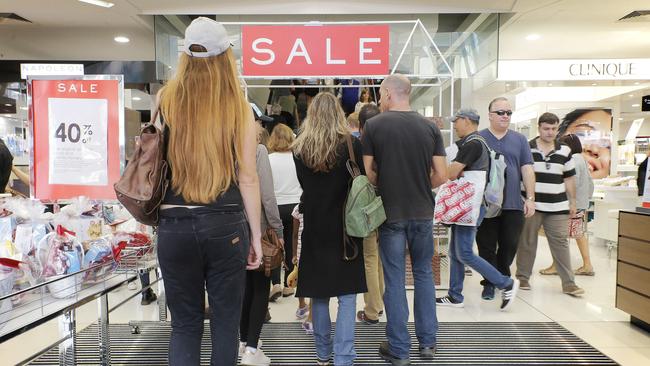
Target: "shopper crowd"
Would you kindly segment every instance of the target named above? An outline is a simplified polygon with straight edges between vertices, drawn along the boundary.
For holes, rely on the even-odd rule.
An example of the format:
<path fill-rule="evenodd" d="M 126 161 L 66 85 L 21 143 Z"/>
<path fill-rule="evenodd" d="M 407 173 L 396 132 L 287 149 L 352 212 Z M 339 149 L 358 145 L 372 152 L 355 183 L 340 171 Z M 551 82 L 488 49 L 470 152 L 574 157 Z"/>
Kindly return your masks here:
<path fill-rule="evenodd" d="M 353 365 L 356 356 L 354 333 L 356 324 L 375 324 L 386 313 L 386 341 L 377 344 L 379 355 L 393 365 L 408 365 L 412 341 L 407 325 L 409 314 L 406 287 L 406 255 L 410 258 L 414 282 L 413 307 L 419 358 L 435 359 L 438 324 L 436 306 L 463 307 L 465 265 L 483 275 L 481 298 L 491 301 L 501 289 L 500 310 L 512 307 L 518 290 L 531 290 L 539 229 L 543 227 L 555 263 L 541 274 L 559 274 L 563 293 L 577 297 L 585 292 L 575 283 L 575 274 L 593 275 L 584 230 L 585 211 L 593 188 L 578 137 L 569 133 L 558 140 L 559 118 L 550 112 L 539 117 L 539 136 L 529 142 L 522 134 L 509 129 L 512 110 L 509 100 L 499 97 L 488 104 L 489 127 L 478 132 L 479 114 L 473 109 L 460 109 L 450 121 L 458 137 L 457 152 L 448 166 L 441 130 L 431 121 L 410 108 L 410 79 L 400 75 L 387 76 L 380 85 L 378 104 L 369 100 L 367 89 L 358 104 L 347 106 L 333 94 L 325 91 L 305 98 L 277 97 L 280 110 L 273 109 L 274 118 L 252 115 L 239 84 L 227 34 L 219 23 L 199 17 L 188 28 L 177 74 L 159 93 L 161 112 L 167 122 L 168 148 L 167 155 L 171 170 L 171 187 L 162 207 L 159 231 L 159 258 L 173 324 L 168 361 L 172 365 L 199 365 L 206 290 L 209 298 L 213 365 L 236 365 L 238 344 L 242 365 L 269 365 L 272 361 L 263 353 L 260 334 L 268 312 L 268 302 L 295 295 L 299 299 L 296 315 L 316 344 L 315 364 Z M 473 186 L 475 216 L 470 224 L 451 222 L 449 294 L 436 298 L 432 261 L 434 256 L 433 221 L 436 206 L 432 190 L 474 175 L 484 182 Z M 351 177 L 348 166 L 353 161 L 375 186 L 384 206 L 386 221 L 366 238 L 347 236 L 344 215 Z M 270 226 L 285 248 L 284 268 L 277 268 L 269 275 L 257 270 L 262 260 L 261 235 Z M 482 195 L 500 155 L 506 164 L 499 212 L 487 214 L 488 201 Z M 570 262 L 569 237 L 576 238 L 585 263 L 574 273 Z M 335 332 L 331 334 L 330 299 L 338 301 Z M 357 294 L 364 294 L 364 309 L 356 313 Z M 280 118 L 283 111 L 294 115 L 291 124 Z M 271 133 L 266 145 L 262 144 L 265 128 Z M 516 277 L 509 271 L 516 257 Z M 473 244 L 476 239 L 479 255 L 474 254 Z"/>

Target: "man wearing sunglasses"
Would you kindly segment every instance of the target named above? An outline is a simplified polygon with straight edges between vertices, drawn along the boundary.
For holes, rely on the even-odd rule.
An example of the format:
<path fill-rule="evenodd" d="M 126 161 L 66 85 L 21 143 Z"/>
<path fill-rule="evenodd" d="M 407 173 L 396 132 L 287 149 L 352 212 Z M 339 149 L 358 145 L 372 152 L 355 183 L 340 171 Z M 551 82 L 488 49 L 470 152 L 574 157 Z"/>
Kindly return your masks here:
<path fill-rule="evenodd" d="M 519 238 L 524 224 L 525 218 L 533 215 L 535 211 L 534 195 L 535 181 L 535 175 L 530 147 L 525 136 L 513 130 L 509 130 L 512 108 L 508 99 L 500 97 L 491 101 L 488 107 L 490 126 L 478 133 L 484 138 L 491 149 L 503 155 L 506 161 L 505 187 L 501 213 L 498 217 L 485 218 L 478 229 L 476 238 L 480 256 L 495 267 L 506 277 L 511 277 L 510 267 L 516 255 Z M 481 284 L 483 285 L 482 298 L 486 300 L 492 300 L 495 296 L 495 285 L 484 278 Z M 521 192 L 521 184 L 523 180 L 526 195 L 522 199 Z"/>
<path fill-rule="evenodd" d="M 517 269 L 516 276 L 520 281 L 521 289 L 531 289 L 529 281 L 536 256 L 539 230 L 542 225 L 556 266 L 557 272 L 561 279 L 563 292 L 572 296 L 578 296 L 583 294 L 584 290 L 575 284 L 573 272 L 570 261 L 570 253 L 568 239 L 568 226 L 569 218 L 575 216 L 576 210 L 576 196 L 575 165 L 571 157 L 571 150 L 569 146 L 560 143 L 556 140 L 559 126 L 559 119 L 555 114 L 547 112 L 541 115 L 538 120 L 539 136 L 530 141 L 530 146 L 533 156 L 536 179 L 535 188 L 535 214 L 531 217 L 527 218 L 522 232 L 517 255 Z"/>

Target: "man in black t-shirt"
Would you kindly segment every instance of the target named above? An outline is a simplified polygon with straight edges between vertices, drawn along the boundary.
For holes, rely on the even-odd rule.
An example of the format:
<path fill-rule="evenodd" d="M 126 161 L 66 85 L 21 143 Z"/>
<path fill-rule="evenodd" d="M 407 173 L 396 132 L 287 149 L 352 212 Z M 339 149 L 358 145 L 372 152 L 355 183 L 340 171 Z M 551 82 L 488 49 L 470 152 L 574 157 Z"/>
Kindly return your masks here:
<path fill-rule="evenodd" d="M 407 242 L 412 265 L 415 288 L 415 323 L 421 358 L 429 359 L 434 357 L 438 324 L 435 306 L 435 289 L 431 264 L 433 255 L 433 223 L 434 203 L 431 190 L 444 182 L 447 178 L 444 144 L 439 128 L 417 112 L 411 110 L 409 102 L 411 88 L 410 81 L 402 75 L 390 75 L 382 83 L 380 89 L 380 107 L 383 113 L 370 119 L 364 127 L 362 138 L 364 163 L 369 180 L 377 185 L 384 204 L 387 220 L 379 229 L 380 255 L 384 270 L 385 288 L 384 302 L 387 319 L 386 331 L 388 342 L 382 342 L 378 353 L 393 365 L 408 365 L 411 342 L 407 326 L 409 313 L 405 290 L 405 250 Z"/>
<path fill-rule="evenodd" d="M 478 221 L 476 226 L 452 225 L 449 250 L 450 266 L 450 281 L 448 295 L 436 299 L 436 305 L 441 306 L 446 306 L 459 308 L 464 306 L 462 293 L 465 274 L 464 266 L 467 265 L 475 270 L 498 288 L 503 290 L 502 296 L 501 311 L 512 305 L 519 286 L 518 280 L 511 278 L 500 273 L 497 269 L 484 259 L 474 254 L 473 245 L 476 236 L 477 228 L 480 224 L 485 213 L 485 207 L 482 206 Z M 454 130 L 461 139 L 455 143 L 458 147 L 458 153 L 448 169 L 448 179 L 455 180 L 462 176 L 464 172 L 475 171 L 488 172 L 490 168 L 490 157 L 486 142 L 477 132 L 480 117 L 475 109 L 460 109 L 452 119 Z"/>

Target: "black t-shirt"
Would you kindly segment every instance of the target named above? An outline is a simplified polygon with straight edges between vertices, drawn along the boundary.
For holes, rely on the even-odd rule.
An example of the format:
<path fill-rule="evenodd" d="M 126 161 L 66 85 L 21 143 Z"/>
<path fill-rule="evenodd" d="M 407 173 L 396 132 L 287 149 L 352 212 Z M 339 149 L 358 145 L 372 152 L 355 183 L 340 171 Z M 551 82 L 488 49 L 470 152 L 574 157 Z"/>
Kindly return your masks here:
<path fill-rule="evenodd" d="M 362 137 L 364 155 L 373 156 L 377 165 L 378 183 L 379 192 L 382 198 L 387 217 L 388 223 L 408 220 L 432 219 L 434 210 L 434 204 L 430 179 L 433 156 L 445 156 L 444 144 L 440 131 L 437 126 L 416 112 L 387 111 L 367 120 Z"/>
<path fill-rule="evenodd" d="M 478 135 L 478 132 L 474 132 L 455 142 L 458 147 L 458 152 L 454 161 L 465 165 L 464 171 L 487 171 L 489 168 L 489 155 L 487 150 L 481 141 L 474 139 L 468 142 L 466 142 L 469 137 L 473 135 Z"/>

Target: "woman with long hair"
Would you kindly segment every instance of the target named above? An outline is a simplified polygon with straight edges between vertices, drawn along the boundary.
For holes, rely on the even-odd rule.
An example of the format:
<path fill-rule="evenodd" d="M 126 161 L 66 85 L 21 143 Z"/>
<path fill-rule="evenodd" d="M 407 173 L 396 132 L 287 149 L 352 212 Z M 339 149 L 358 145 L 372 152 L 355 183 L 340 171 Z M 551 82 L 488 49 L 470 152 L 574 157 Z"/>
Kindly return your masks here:
<path fill-rule="evenodd" d="M 356 303 L 356 294 L 367 292 L 361 238 L 349 238 L 353 246 L 357 247 L 358 255 L 346 244 L 343 218 L 345 202 L 351 177 L 346 167 L 349 157 L 347 141 L 351 139 L 356 163 L 363 173 L 362 151 L 361 143 L 350 135 L 344 113 L 337 98 L 332 93 L 322 92 L 315 96 L 307 112 L 307 116 L 293 145 L 294 159 L 297 175 L 303 190 L 302 198 L 304 227 L 302 235 L 302 247 L 299 262 L 297 296 L 311 298 L 314 335 L 318 365 L 328 365 L 333 352 L 334 365 L 352 365 L 356 356 L 354 345 L 354 334 Z M 332 343 L 329 303 L 331 297 L 338 297 L 338 307 L 335 336 Z"/>
<path fill-rule="evenodd" d="M 210 323 L 212 344 L 211 365 L 231 366 L 236 364 L 238 349 L 238 331 L 245 285 L 246 269 L 259 268 L 261 255 L 260 206 L 259 180 L 256 171 L 256 131 L 250 107 L 243 94 L 238 80 L 236 64 L 225 28 L 216 21 L 201 17 L 194 20 L 186 30 L 183 52 L 180 57 L 177 72 L 160 91 L 160 111 L 166 122 L 167 158 L 170 168 L 170 186 L 161 206 L 158 234 L 158 257 L 163 276 L 166 295 L 172 319 L 172 332 L 169 349 L 169 365 L 199 365 L 205 306 L 204 295 L 206 289 L 211 310 Z"/>
<path fill-rule="evenodd" d="M 280 215 L 284 229 L 284 238 L 291 238 L 293 230 L 293 219 L 292 214 L 294 206 L 299 203 L 302 191 L 296 175 L 296 170 L 293 160 L 291 149 L 291 145 L 295 139 L 292 130 L 287 126 L 283 124 L 277 124 L 273 129 L 268 141 L 269 157 L 273 179 L 273 185 Z M 286 266 L 284 275 L 281 279 L 281 268 L 273 270 L 271 278 L 273 284 L 270 294 L 270 301 L 275 302 L 280 296 L 284 297 L 288 297 L 294 294 L 294 289 L 288 286 L 287 279 L 288 275 L 292 272 L 294 266 L 292 262 L 293 252 L 291 245 L 285 245 L 285 262 Z"/>

